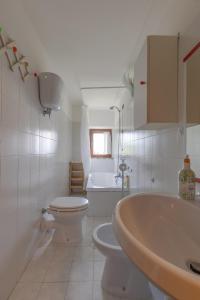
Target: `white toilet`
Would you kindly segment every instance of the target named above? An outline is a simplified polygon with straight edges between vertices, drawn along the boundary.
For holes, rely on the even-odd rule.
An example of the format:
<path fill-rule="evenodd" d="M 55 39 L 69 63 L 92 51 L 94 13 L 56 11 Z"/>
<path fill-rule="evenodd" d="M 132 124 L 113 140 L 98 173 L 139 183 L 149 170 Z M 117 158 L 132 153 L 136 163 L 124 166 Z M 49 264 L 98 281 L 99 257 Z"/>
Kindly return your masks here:
<path fill-rule="evenodd" d="M 94 243 L 97 248 L 106 258 L 102 279 L 102 288 L 114 296 L 120 297 L 132 300 L 132 299 L 141 300 L 147 300 L 151 299 L 151 293 L 148 285 L 148 281 L 144 275 L 132 263 L 124 253 L 122 249 L 118 243 L 115 237 L 112 227 L 112 223 L 107 223 L 100 225 L 94 230 L 93 235 L 93 239 Z"/>
<path fill-rule="evenodd" d="M 89 202 L 86 198 L 80 197 L 58 197 L 52 201 L 47 209 L 48 213 L 50 213 L 54 216 L 55 220 L 55 226 L 56 230 L 53 238 L 53 242 L 62 243 L 75 243 L 81 240 L 82 236 L 82 222 L 83 218 L 86 214 L 88 207 Z"/>

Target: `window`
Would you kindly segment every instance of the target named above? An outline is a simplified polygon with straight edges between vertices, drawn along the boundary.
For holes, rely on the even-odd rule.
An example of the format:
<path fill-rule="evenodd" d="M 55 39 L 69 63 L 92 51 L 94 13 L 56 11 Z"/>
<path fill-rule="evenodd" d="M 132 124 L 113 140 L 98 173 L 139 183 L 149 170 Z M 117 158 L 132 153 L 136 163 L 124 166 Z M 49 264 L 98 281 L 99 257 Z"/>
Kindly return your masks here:
<path fill-rule="evenodd" d="M 110 129 L 90 129 L 90 143 L 91 157 L 95 158 L 111 158 L 112 156 L 112 130 Z"/>

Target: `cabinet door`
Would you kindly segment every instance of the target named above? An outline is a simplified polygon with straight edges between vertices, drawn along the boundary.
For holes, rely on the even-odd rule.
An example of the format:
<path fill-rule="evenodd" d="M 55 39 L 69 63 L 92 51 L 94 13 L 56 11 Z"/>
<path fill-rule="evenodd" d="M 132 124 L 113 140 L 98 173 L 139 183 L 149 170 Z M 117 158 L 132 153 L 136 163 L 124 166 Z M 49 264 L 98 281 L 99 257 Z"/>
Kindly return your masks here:
<path fill-rule="evenodd" d="M 178 89 L 178 79 L 177 81 L 178 73 L 178 64 L 177 60 L 178 52 L 178 40 L 176 36 L 149 36 L 148 39 L 148 97 L 147 110 L 148 108 L 147 117 L 148 123 L 176 123 L 178 119 L 178 97 L 177 93 Z"/>
<path fill-rule="evenodd" d="M 200 102 L 199 98 L 200 92 L 200 81 L 199 77 L 200 69 L 200 51 L 198 50 L 188 61 L 186 67 L 186 111 L 187 121 L 188 125 L 192 125 L 199 124 L 200 122 Z"/>
<path fill-rule="evenodd" d="M 147 123 L 147 48 L 147 43 L 146 41 L 135 63 L 134 68 L 134 72 L 135 76 L 134 81 L 134 129 L 140 128 Z"/>
<path fill-rule="evenodd" d="M 135 75 L 134 112 L 134 129 L 152 129 L 165 128 L 177 123 L 178 119 L 178 40 L 176 36 L 149 36 L 146 41 L 138 57 L 134 66 Z"/>

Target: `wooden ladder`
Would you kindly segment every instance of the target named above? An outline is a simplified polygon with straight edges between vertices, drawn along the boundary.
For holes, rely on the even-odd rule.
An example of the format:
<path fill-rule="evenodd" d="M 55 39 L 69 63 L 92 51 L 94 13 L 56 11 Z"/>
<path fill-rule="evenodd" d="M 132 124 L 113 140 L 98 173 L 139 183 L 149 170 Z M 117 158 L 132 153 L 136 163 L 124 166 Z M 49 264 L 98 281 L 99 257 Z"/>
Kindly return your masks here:
<path fill-rule="evenodd" d="M 82 162 L 70 162 L 69 165 L 69 192 L 71 195 L 74 194 L 84 194 L 84 173 L 83 166 Z"/>

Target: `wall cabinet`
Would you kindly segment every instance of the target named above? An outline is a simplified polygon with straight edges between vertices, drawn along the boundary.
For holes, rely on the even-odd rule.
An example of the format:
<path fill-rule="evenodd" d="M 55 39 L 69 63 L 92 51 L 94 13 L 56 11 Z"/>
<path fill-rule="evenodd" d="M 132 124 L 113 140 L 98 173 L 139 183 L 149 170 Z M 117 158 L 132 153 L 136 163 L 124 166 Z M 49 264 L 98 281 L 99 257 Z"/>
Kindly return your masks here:
<path fill-rule="evenodd" d="M 135 77 L 134 80 L 134 129 L 155 129 L 168 127 L 178 122 L 178 36 L 149 36 L 146 41 L 135 63 L 134 68 Z"/>
<path fill-rule="evenodd" d="M 200 124 L 200 103 L 199 99 L 200 91 L 200 82 L 199 78 L 200 70 L 200 51 L 199 49 L 187 60 L 186 67 L 186 121 L 188 126 L 190 126 Z"/>

